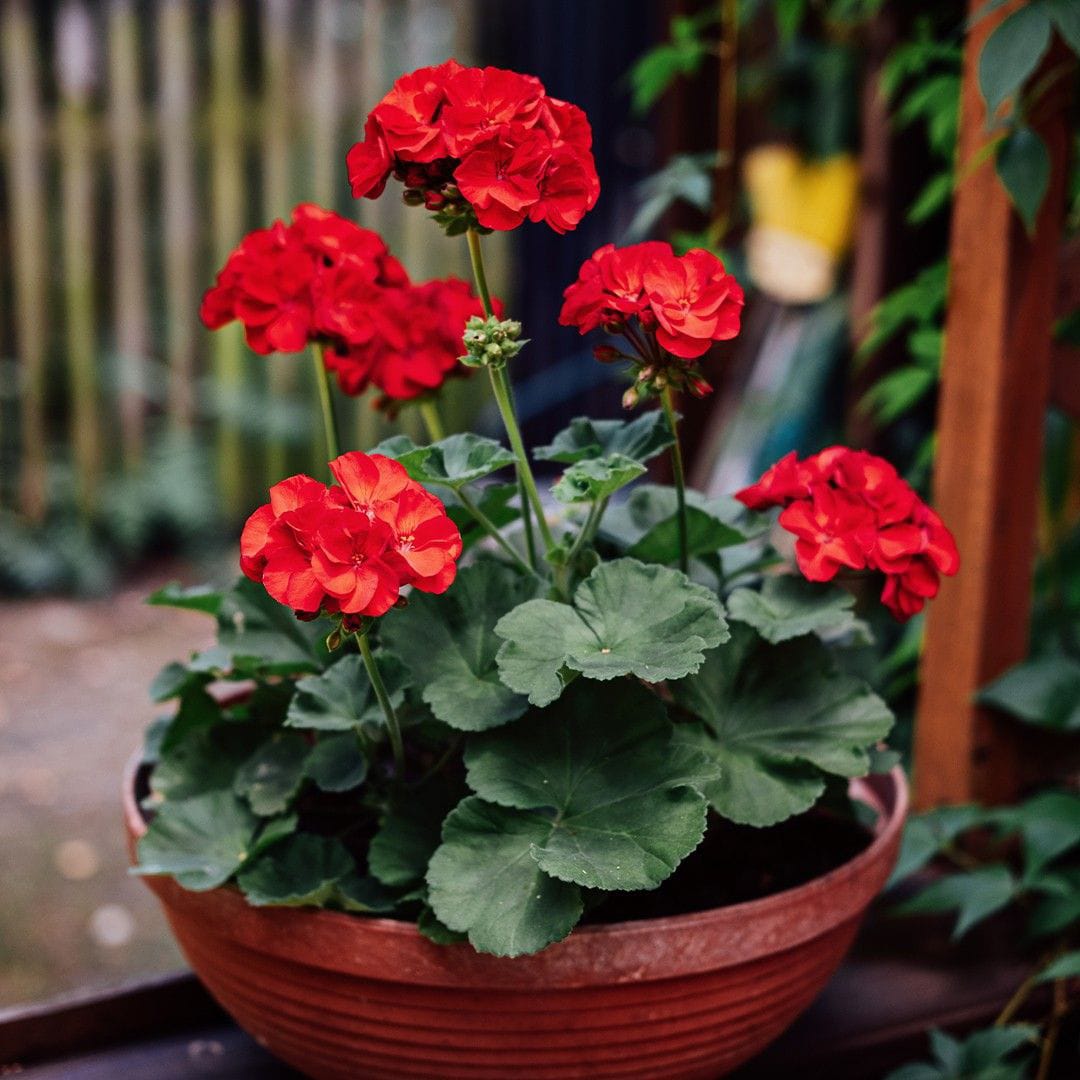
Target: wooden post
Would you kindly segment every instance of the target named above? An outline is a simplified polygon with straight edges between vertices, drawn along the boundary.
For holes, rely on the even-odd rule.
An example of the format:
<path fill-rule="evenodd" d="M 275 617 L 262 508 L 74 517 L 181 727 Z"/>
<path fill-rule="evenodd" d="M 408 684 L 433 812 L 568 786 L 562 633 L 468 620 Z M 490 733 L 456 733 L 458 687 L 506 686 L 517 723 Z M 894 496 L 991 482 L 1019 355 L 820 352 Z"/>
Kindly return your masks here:
<path fill-rule="evenodd" d="M 8 158 L 14 298 L 13 310 L 19 387 L 20 458 L 19 503 L 24 516 L 33 521 L 43 519 L 46 509 L 46 406 L 45 399 L 48 320 L 48 259 L 45 205 L 43 133 L 38 56 L 31 7 L 25 0 L 9 0 L 2 7 L 0 30 L 0 72 L 3 82 Z"/>
<path fill-rule="evenodd" d="M 76 480 L 76 500 L 83 516 L 91 514 L 101 469 L 101 408 L 97 371 L 100 360 L 95 312 L 94 230 L 88 225 L 95 220 L 95 173 L 91 97 L 96 75 L 96 29 L 83 0 L 69 0 L 57 13 L 55 61 L 59 94 L 57 151 L 60 176 L 63 286 L 64 298 L 64 334 L 70 405 L 68 430 Z"/>
<path fill-rule="evenodd" d="M 958 185 L 953 205 L 948 309 L 939 412 L 939 441 L 934 483 L 934 504 L 955 533 L 962 558 L 959 576 L 945 582 L 929 612 L 915 743 L 916 805 L 921 808 L 970 801 L 1002 802 L 1017 794 L 1020 757 L 1011 722 L 973 705 L 973 694 L 994 677 L 1026 656 L 1045 410 L 1049 387 L 1052 315 L 1055 298 L 1069 134 L 1067 115 L 1068 80 L 1062 78 L 1041 100 L 1030 119 L 1049 147 L 1052 165 L 1049 187 L 1033 236 L 1027 237 L 989 160 L 971 172 L 970 165 L 987 139 L 984 104 L 977 86 L 977 59 L 987 38 L 1012 6 L 977 21 L 965 45 L 958 158 Z M 970 12 L 978 11 L 985 0 L 971 0 Z M 1048 64 L 1061 62 L 1053 49 Z"/>
<path fill-rule="evenodd" d="M 192 428 L 196 410 L 195 373 L 195 343 L 199 218 L 196 207 L 192 112 L 195 88 L 192 10 L 189 0 L 163 0 L 157 13 L 158 109 L 164 247 L 163 262 L 165 289 L 165 351 L 168 368 L 167 412 L 171 426 L 181 431 Z"/>

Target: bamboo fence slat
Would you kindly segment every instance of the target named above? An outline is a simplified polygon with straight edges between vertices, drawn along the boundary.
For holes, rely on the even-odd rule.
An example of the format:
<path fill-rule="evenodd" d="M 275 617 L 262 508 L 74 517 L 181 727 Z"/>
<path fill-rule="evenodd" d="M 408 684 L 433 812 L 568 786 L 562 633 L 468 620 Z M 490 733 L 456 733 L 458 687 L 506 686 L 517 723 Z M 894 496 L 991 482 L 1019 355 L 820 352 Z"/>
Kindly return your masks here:
<path fill-rule="evenodd" d="M 14 305 L 14 339 L 18 358 L 20 451 L 19 476 L 19 504 L 24 515 L 32 521 L 42 520 L 46 510 L 46 334 L 49 299 L 47 293 L 46 207 L 44 186 L 43 127 L 40 93 L 40 75 L 31 9 L 26 0 L 9 0 L 3 7 L 0 35 L 10 191 Z"/>
<path fill-rule="evenodd" d="M 159 139 L 161 150 L 165 356 L 168 367 L 167 412 L 172 426 L 183 431 L 192 428 L 196 413 L 195 386 L 196 365 L 195 308 L 198 286 L 198 255 L 199 225 L 196 199 L 193 127 L 195 76 L 192 14 L 190 0 L 162 0 L 157 18 L 158 108 Z"/>
<path fill-rule="evenodd" d="M 90 12 L 82 0 L 70 0 L 59 11 L 56 41 L 56 76 L 59 93 L 58 117 L 61 214 L 61 255 L 63 279 L 64 337 L 70 393 L 69 431 L 76 481 L 76 496 L 81 513 L 90 514 L 103 465 L 99 427 L 99 392 L 94 253 L 94 232 L 86 226 L 95 216 L 95 161 L 92 98 L 96 76 L 95 40 Z"/>
<path fill-rule="evenodd" d="M 266 223 L 288 214 L 293 203 L 292 164 L 290 155 L 293 120 L 290 104 L 293 99 L 291 77 L 291 28 L 294 12 L 293 0 L 266 0 L 261 27 L 263 71 L 260 172 L 262 185 L 262 222 Z M 298 390 L 297 357 L 276 354 L 266 358 L 267 386 L 272 406 L 295 396 Z M 288 441 L 273 432 L 267 441 L 266 470 L 267 483 L 272 484 L 289 473 L 290 449 Z"/>
<path fill-rule="evenodd" d="M 241 12 L 238 0 L 218 0 L 211 8 L 210 27 L 211 49 L 211 217 L 215 264 L 221 265 L 245 231 L 245 203 L 241 121 L 245 103 L 240 75 L 241 51 Z M 234 323 L 216 332 L 213 338 L 214 373 L 218 392 L 224 400 L 225 411 L 218 421 L 216 450 L 219 495 L 225 512 L 236 515 L 244 508 L 244 444 L 235 413 L 243 393 L 245 360 L 241 327 Z"/>
<path fill-rule="evenodd" d="M 111 0 L 108 17 L 109 122 L 111 142 L 113 240 L 114 310 L 121 451 L 125 467 L 133 467 L 142 456 L 144 437 L 144 409 L 147 357 L 149 346 L 144 225 L 146 213 L 143 179 L 144 162 L 139 130 L 143 121 L 140 99 L 140 28 L 133 0 Z"/>

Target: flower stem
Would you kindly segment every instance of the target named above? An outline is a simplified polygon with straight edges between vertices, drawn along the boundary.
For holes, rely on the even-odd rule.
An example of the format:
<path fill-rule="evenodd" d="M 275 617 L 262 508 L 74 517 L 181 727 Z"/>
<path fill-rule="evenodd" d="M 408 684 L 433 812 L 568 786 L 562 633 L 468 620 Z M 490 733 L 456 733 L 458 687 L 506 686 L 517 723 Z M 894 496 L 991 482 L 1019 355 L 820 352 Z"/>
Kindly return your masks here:
<path fill-rule="evenodd" d="M 466 234 L 472 270 L 485 314 L 490 318 L 495 314 L 487 281 L 481 246 L 480 234 L 474 229 L 469 228 Z"/>
<path fill-rule="evenodd" d="M 384 714 L 394 757 L 396 778 L 401 781 L 404 777 L 405 763 L 404 747 L 399 722 L 370 647 L 366 632 L 360 632 L 355 635 L 363 662 L 380 706 Z"/>
<path fill-rule="evenodd" d="M 502 535 L 498 528 L 467 493 L 462 489 L 458 489 L 455 493 L 462 504 L 478 523 L 518 567 L 528 574 L 535 574 L 534 568 L 530 566 Z"/>
<path fill-rule="evenodd" d="M 429 436 L 432 442 L 438 442 L 446 438 L 445 430 L 435 399 L 420 399 L 419 404 L 420 412 Z"/>
<path fill-rule="evenodd" d="M 535 513 L 541 536 L 548 551 L 556 546 L 544 513 L 543 507 L 514 411 L 507 374 L 503 368 L 488 367 L 494 395 L 502 417 L 512 449 L 517 459 L 518 478 Z"/>
<path fill-rule="evenodd" d="M 677 498 L 678 531 L 679 539 L 680 568 L 683 573 L 687 573 L 689 564 L 688 547 L 688 532 L 685 489 L 686 485 L 684 464 L 678 429 L 678 421 L 674 406 L 673 391 L 669 385 L 663 389 L 661 397 L 663 408 L 674 438 L 674 442 L 671 449 L 671 458 Z"/>
<path fill-rule="evenodd" d="M 521 435 L 514 407 L 508 376 L 504 368 L 488 367 L 494 395 L 513 451 L 517 459 L 517 475 L 522 494 L 523 519 L 528 535 L 532 532 L 525 500 L 531 503 L 543 541 L 549 550 L 556 545 L 546 519 Z M 490 318 L 495 314 L 487 281 L 479 233 L 474 229 L 468 229 L 466 235 L 473 274 L 485 314 Z M 534 551 L 530 536 L 529 551 Z"/>
<path fill-rule="evenodd" d="M 330 373 L 326 366 L 324 356 L 325 344 L 315 343 L 312 347 L 312 355 L 315 368 L 315 375 L 323 418 L 328 456 L 328 460 L 333 460 L 340 456 L 340 440 L 336 418 L 334 411 L 330 381 Z"/>

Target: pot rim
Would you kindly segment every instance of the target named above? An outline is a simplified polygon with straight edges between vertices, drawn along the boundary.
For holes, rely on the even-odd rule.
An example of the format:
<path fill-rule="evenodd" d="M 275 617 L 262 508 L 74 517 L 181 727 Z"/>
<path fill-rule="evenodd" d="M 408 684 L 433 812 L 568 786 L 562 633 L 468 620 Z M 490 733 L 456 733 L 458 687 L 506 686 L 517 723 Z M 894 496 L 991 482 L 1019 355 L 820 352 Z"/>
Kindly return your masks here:
<path fill-rule="evenodd" d="M 702 971 L 731 966 L 794 947 L 860 917 L 886 881 L 894 864 L 909 804 L 909 787 L 902 767 L 851 781 L 851 794 L 879 812 L 872 842 L 852 859 L 798 886 L 757 899 L 685 914 L 576 927 L 567 938 L 535 954 L 510 958 L 478 953 L 467 943 L 437 946 L 422 935 L 414 922 L 311 908 L 250 906 L 234 885 L 203 892 L 188 890 L 164 874 L 144 877 L 174 918 L 207 918 L 203 907 L 211 896 L 221 905 L 219 928 L 227 922 L 255 948 L 290 955 L 312 966 L 367 973 L 372 964 L 363 939 L 392 937 L 410 955 L 387 962 L 381 976 L 407 982 L 460 982 L 464 966 L 506 976 L 508 964 L 516 973 L 498 981 L 505 986 L 524 986 L 528 969 L 562 985 L 585 985 L 595 980 L 581 978 L 583 955 L 601 947 L 616 971 L 607 981 L 632 981 L 669 977 L 692 968 Z M 136 864 L 136 845 L 148 828 L 135 796 L 135 783 L 143 758 L 138 749 L 124 768 L 122 801 L 132 863 Z M 311 953 L 315 941 L 323 942 L 329 936 L 358 945 L 346 956 L 320 957 Z M 663 955 L 653 943 L 664 941 Z"/>

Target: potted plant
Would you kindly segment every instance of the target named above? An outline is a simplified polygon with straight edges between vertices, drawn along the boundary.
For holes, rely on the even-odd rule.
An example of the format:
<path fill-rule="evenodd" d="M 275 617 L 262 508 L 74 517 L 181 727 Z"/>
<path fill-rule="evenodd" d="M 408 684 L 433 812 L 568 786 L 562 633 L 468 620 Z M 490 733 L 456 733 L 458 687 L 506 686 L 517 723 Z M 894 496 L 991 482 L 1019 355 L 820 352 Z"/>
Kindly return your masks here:
<path fill-rule="evenodd" d="M 446 234 L 467 239 L 477 291 L 454 279 L 415 286 L 376 235 L 312 205 L 244 239 L 204 298 L 202 317 L 211 328 L 239 318 L 255 352 L 313 350 L 326 432 L 329 474 L 283 478 L 242 530 L 240 583 L 225 592 L 167 587 L 150 602 L 199 609 L 217 620 L 217 644 L 161 672 L 152 695 L 177 706 L 154 726 L 123 790 L 135 869 L 158 895 L 195 972 L 242 1025 L 283 1058 L 316 1077 L 716 1077 L 763 1047 L 811 1001 L 834 969 L 893 864 L 907 803 L 903 775 L 879 750 L 893 720 L 886 705 L 841 663 L 846 643 L 865 632 L 846 579 L 875 580 L 883 603 L 902 620 L 920 609 L 958 562 L 949 531 L 884 460 L 838 446 L 801 461 L 789 454 L 734 500 L 709 499 L 685 488 L 674 396 L 709 392 L 699 362 L 713 342 L 737 334 L 743 293 L 713 253 L 653 243 L 597 250 L 567 290 L 561 322 L 608 335 L 596 359 L 629 365 L 628 409 L 659 399 L 628 422 L 580 418 L 529 457 L 519 430 L 507 371 L 526 340 L 487 287 L 481 237 L 533 219 L 563 232 L 576 226 L 598 197 L 588 121 L 577 107 L 548 97 L 536 78 L 449 62 L 399 78 L 347 157 L 355 195 L 377 197 L 391 176 L 404 182 L 406 203 L 426 206 Z M 367 452 L 341 452 L 332 399 L 332 377 L 347 394 L 376 388 L 381 409 L 417 408 L 431 435 L 427 446 L 399 434 Z M 483 368 L 510 444 L 466 433 L 444 435 L 437 402 L 445 379 Z M 552 511 L 540 495 L 531 459 L 560 463 Z M 663 452 L 670 454 L 675 484 L 629 486 Z"/>

